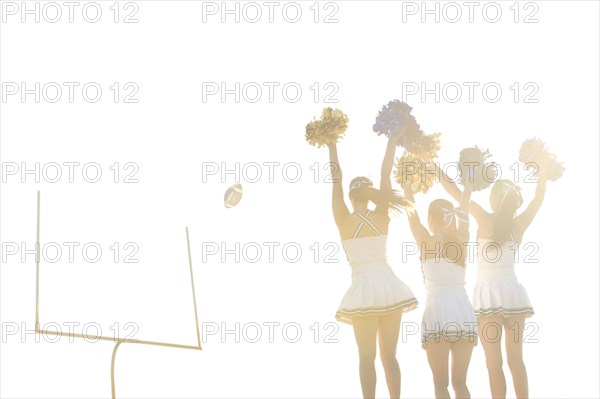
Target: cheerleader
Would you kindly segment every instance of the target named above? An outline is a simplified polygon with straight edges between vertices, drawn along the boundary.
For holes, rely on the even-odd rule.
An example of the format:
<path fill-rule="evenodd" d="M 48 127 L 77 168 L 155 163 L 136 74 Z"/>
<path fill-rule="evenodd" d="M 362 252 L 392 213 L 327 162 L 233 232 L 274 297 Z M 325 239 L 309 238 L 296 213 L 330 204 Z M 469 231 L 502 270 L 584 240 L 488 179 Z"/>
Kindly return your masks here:
<path fill-rule="evenodd" d="M 509 180 L 498 180 L 492 187 L 490 200 L 492 210 L 491 214 L 474 202 L 470 203 L 470 212 L 475 218 L 478 224 L 478 274 L 473 299 L 474 308 L 478 319 L 479 336 L 485 353 L 492 398 L 505 398 L 507 388 L 502 366 L 501 336 L 504 330 L 507 361 L 512 377 L 517 398 L 528 398 L 528 379 L 522 353 L 523 333 L 526 318 L 532 316 L 534 312 L 525 288 L 519 282 L 514 271 L 515 251 L 542 204 L 546 189 L 548 165 L 544 164 L 540 167 L 535 197 L 523 212 L 517 215 L 517 210 L 522 206 L 523 202 L 519 187 Z M 442 183 L 447 192 L 455 198 L 461 197 L 460 189 L 442 171 Z"/>
<path fill-rule="evenodd" d="M 459 208 L 454 208 L 451 202 L 443 199 L 434 200 L 429 206 L 428 217 L 429 232 L 421 223 L 416 211 L 408 213 L 409 224 L 413 235 L 420 247 L 421 264 L 427 296 L 422 325 L 422 346 L 426 351 L 428 360 L 433 376 L 436 398 L 450 398 L 448 389 L 449 379 L 448 362 L 452 353 L 451 379 L 456 398 L 471 398 L 466 383 L 467 373 L 473 348 L 477 342 L 477 326 L 476 317 L 464 286 L 467 249 L 467 244 L 469 239 L 468 212 L 471 190 L 469 185 L 463 192 Z M 413 193 L 408 183 L 403 190 L 408 200 L 413 201 Z"/>
<path fill-rule="evenodd" d="M 382 166 L 380 190 L 375 188 L 371 180 L 365 177 L 354 178 L 350 183 L 349 196 L 353 209 L 351 213 L 345 204 L 342 183 L 342 176 L 335 143 L 328 144 L 332 176 L 334 177 L 332 201 L 333 213 L 347 258 L 352 270 L 352 284 L 343 297 L 336 315 L 336 320 L 353 325 L 354 332 L 359 354 L 359 371 L 363 398 L 374 398 L 376 390 L 376 373 L 375 369 L 376 345 L 379 337 L 380 357 L 382 361 L 389 393 L 391 398 L 400 398 L 400 371 L 396 356 L 396 351 L 402 313 L 412 310 L 417 306 L 417 302 L 411 290 L 395 275 L 387 261 L 386 249 L 390 210 L 400 211 L 408 202 L 391 189 L 391 173 L 397 141 L 402 132 L 389 140 Z M 368 209 L 369 201 L 376 205 L 374 212 Z"/>

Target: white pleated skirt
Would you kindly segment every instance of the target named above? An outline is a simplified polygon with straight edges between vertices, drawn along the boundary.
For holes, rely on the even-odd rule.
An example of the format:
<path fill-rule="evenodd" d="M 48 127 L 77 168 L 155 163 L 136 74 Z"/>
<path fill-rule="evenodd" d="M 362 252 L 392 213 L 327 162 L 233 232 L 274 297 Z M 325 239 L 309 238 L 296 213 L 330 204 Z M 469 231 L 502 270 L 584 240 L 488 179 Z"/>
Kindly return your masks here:
<path fill-rule="evenodd" d="M 473 305 L 477 317 L 482 317 L 494 315 L 503 315 L 504 317 L 519 316 L 530 317 L 534 315 L 534 311 L 525 288 L 518 280 L 514 272 L 514 267 L 504 267 L 500 268 L 485 268 L 479 272 L 473 295 Z"/>
<path fill-rule="evenodd" d="M 409 287 L 396 276 L 388 265 L 382 264 L 376 264 L 361 268 L 361 272 L 352 274 L 352 282 L 342 299 L 336 314 L 337 320 L 351 325 L 354 318 L 369 316 L 380 316 L 396 312 L 407 312 L 416 308 L 418 304 L 417 300 Z"/>
<path fill-rule="evenodd" d="M 421 340 L 424 350 L 428 344 L 445 341 L 445 342 L 454 343 L 460 340 L 466 340 L 474 345 L 477 345 L 477 322 L 475 313 L 464 288 L 445 288 L 429 290 L 422 322 Z"/>

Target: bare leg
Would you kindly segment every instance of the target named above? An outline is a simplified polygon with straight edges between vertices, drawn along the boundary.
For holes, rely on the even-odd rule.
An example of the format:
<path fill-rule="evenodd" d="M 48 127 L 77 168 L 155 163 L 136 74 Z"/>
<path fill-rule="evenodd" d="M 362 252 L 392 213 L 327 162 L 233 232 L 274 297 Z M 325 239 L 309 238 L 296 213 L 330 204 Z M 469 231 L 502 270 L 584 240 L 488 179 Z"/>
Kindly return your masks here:
<path fill-rule="evenodd" d="M 496 399 L 499 398 L 504 399 L 506 396 L 506 383 L 504 374 L 502 368 L 503 362 L 502 358 L 501 345 L 502 328 L 504 323 L 504 317 L 501 315 L 485 316 L 478 319 L 479 326 L 478 327 L 480 341 L 482 344 L 485 353 L 492 397 Z"/>
<path fill-rule="evenodd" d="M 455 392 L 455 397 L 458 399 L 470 399 L 470 393 L 466 385 L 467 373 L 474 345 L 474 344 L 467 339 L 462 339 L 451 345 L 452 360 L 451 363 L 451 375 L 452 385 Z"/>
<path fill-rule="evenodd" d="M 368 316 L 364 317 L 358 317 L 353 319 L 353 326 L 359 353 L 359 370 L 362 392 L 364 398 L 375 398 L 376 374 L 374 362 L 376 355 L 376 348 L 378 324 L 378 318 L 374 316 Z"/>
<path fill-rule="evenodd" d="M 525 316 L 516 316 L 505 318 L 504 325 L 506 332 L 505 342 L 507 358 L 507 362 L 512 375 L 516 396 L 520 399 L 528 399 L 528 380 L 526 368 L 523 359 L 523 353 L 522 348 L 525 320 Z"/>
<path fill-rule="evenodd" d="M 450 397 L 448 389 L 449 378 L 448 373 L 449 351 L 450 352 L 451 343 L 443 339 L 439 340 L 439 341 L 427 343 L 426 350 L 428 360 L 433 376 L 435 391 L 435 397 L 439 399 L 440 398 L 449 399 Z"/>
<path fill-rule="evenodd" d="M 379 340 L 380 354 L 385 373 L 386 381 L 391 399 L 400 398 L 401 378 L 399 365 L 396 356 L 397 343 L 398 341 L 402 312 L 396 312 L 389 315 L 383 316 L 378 318 L 379 326 Z"/>

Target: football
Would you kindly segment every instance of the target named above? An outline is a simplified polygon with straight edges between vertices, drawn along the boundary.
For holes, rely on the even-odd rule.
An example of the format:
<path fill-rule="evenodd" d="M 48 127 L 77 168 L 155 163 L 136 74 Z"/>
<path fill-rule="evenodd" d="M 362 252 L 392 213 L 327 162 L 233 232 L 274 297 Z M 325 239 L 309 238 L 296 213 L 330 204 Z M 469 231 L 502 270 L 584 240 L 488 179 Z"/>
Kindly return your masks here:
<path fill-rule="evenodd" d="M 224 199 L 224 203 L 226 208 L 231 208 L 235 206 L 240 202 L 242 197 L 243 191 L 241 184 L 237 183 L 228 188 L 225 193 Z"/>

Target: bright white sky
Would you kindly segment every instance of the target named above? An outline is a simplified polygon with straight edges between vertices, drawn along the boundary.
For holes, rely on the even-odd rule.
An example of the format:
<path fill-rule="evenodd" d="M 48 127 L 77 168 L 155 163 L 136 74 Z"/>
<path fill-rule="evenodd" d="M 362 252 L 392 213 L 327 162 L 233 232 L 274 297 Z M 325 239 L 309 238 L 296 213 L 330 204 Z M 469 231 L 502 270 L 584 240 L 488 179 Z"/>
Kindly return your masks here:
<path fill-rule="evenodd" d="M 255 24 L 207 15 L 203 24 L 203 2 L 140 1 L 137 24 L 112 23 L 111 2 L 102 2 L 103 17 L 97 24 L 86 23 L 76 12 L 74 23 L 23 23 L 5 10 L 0 39 L 2 82 L 42 82 L 97 82 L 103 89 L 102 99 L 93 105 L 84 101 L 78 88 L 74 104 L 64 98 L 56 104 L 11 96 L 1 104 L 1 154 L 4 171 L 10 163 L 98 163 L 104 172 L 98 184 L 87 183 L 76 168 L 75 183 L 68 183 L 66 173 L 60 183 L 20 181 L 20 174 L 6 177 L 1 196 L 2 241 L 33 244 L 35 233 L 35 192 L 42 192 L 41 242 L 79 242 L 74 264 L 69 264 L 66 251 L 55 265 L 42 261 L 40 323 L 97 322 L 105 336 L 113 334 L 114 323 L 136 322 L 140 339 L 194 344 L 195 331 L 185 244 L 185 225 L 190 227 L 199 316 L 206 329 L 217 324 L 219 332 L 205 338 L 202 352 L 131 345 L 122 346 L 117 357 L 117 397 L 350 397 L 360 395 L 357 356 L 351 326 L 330 326 L 342 295 L 350 284 L 350 273 L 330 211 L 330 186 L 326 181 L 327 150 L 310 147 L 304 140 L 304 126 L 327 105 L 342 109 L 350 118 L 349 128 L 339 147 L 345 186 L 358 173 L 377 179 L 386 141 L 371 131 L 380 106 L 403 95 L 403 83 L 425 83 L 429 88 L 454 82 L 463 87 L 463 98 L 456 103 L 417 95 L 406 98 L 425 133 L 442 132 L 441 162 L 455 162 L 461 149 L 475 145 L 489 149 L 507 177 L 512 177 L 521 142 L 532 136 L 540 136 L 567 166 L 563 179 L 549 183 L 545 203 L 524 239 L 539 245 L 538 263 L 522 263 L 517 270 L 536 311 L 528 331 L 536 342 L 524 345 L 532 397 L 598 397 L 598 85 L 598 2 L 541 1 L 520 6 L 519 23 L 514 23 L 513 2 L 499 2 L 503 15 L 496 24 L 486 22 L 476 7 L 473 24 L 467 21 L 468 8 L 459 23 L 420 21 L 419 14 L 402 19 L 407 2 L 336 1 L 338 23 L 313 23 L 312 2 L 298 2 L 304 13 L 297 24 L 286 23 L 276 7 L 273 24 L 267 21 L 268 8 L 262 5 L 263 20 Z M 6 335 L 11 326 L 34 328 L 35 262 L 30 254 L 22 264 L 18 253 L 3 260 L 1 287 L 2 336 L 1 395 L 9 397 L 108 397 L 111 345 L 107 343 L 35 343 L 35 336 Z M 393 221 L 390 237 L 390 261 L 395 271 L 411 288 L 422 304 L 403 318 L 406 323 L 419 323 L 425 303 L 421 272 L 415 256 L 402 263 L 401 242 L 412 241 L 404 216 Z M 430 397 L 433 393 L 430 371 L 417 334 L 399 345 L 404 397 Z M 258 103 L 210 96 L 203 102 L 203 88 L 223 82 L 232 87 L 256 81 L 264 90 Z M 468 383 L 474 398 L 489 395 L 483 349 L 475 348 Z M 221 172 L 239 163 L 244 196 L 237 208 L 225 209 L 222 196 L 236 178 Z M 223 334 L 221 322 L 232 330 L 236 322 L 261 324 L 263 339 L 254 344 Z M 206 249 L 222 242 L 232 249 L 237 241 L 250 252 L 239 262 L 206 253 Z M 133 81 L 139 88 L 137 104 L 114 103 L 109 86 L 119 81 L 121 99 L 131 91 L 123 85 Z M 96 241 L 104 252 L 97 264 L 84 261 L 80 247 Z M 302 328 L 302 338 L 294 345 L 283 340 L 281 326 L 293 322 Z M 284 100 L 281 89 L 287 83 L 299 84 L 303 93 L 296 104 Z M 422 215 L 432 199 L 447 196 L 438 186 L 416 199 Z M 485 100 L 480 88 L 490 82 L 503 89 L 498 103 Z M 123 263 L 126 241 L 137 243 L 139 264 Z M 137 184 L 124 184 L 126 162 L 138 164 Z M 303 252 L 297 263 L 286 261 L 282 246 L 299 246 Z M 525 183 L 522 169 L 519 182 L 527 202 L 533 197 L 535 184 Z M 338 247 L 337 263 L 324 263 L 329 241 Z M 273 344 L 268 342 L 267 322 L 280 322 Z M 473 291 L 476 264 L 469 265 L 466 290 Z M 387 396 L 380 364 L 377 396 Z M 478 82 L 472 104 L 464 82 Z M 266 82 L 276 82 L 274 102 L 269 102 Z M 321 2 L 319 20 L 336 9 Z M 523 102 L 532 89 L 535 84 L 537 104 Z M 263 178 L 252 184 L 255 170 L 252 162 L 259 164 Z M 337 104 L 323 103 L 335 85 Z M 119 263 L 112 262 L 114 242 L 120 243 Z M 265 242 L 277 242 L 272 263 Z M 113 163 L 119 162 L 119 183 L 113 183 Z M 488 207 L 488 191 L 473 196 Z M 255 245 L 263 250 L 262 257 L 252 264 Z M 521 23 L 533 11 L 539 23 Z M 296 183 L 288 182 L 298 167 L 302 174 Z M 219 169 L 216 175 L 202 175 L 216 163 Z M 317 103 L 313 99 L 315 81 L 320 89 Z M 520 89 L 517 103 L 513 100 L 515 83 Z M 319 323 L 318 343 L 314 342 L 315 323 Z M 328 332 L 338 343 L 324 343 Z M 268 165 L 276 162 L 271 182 Z"/>

